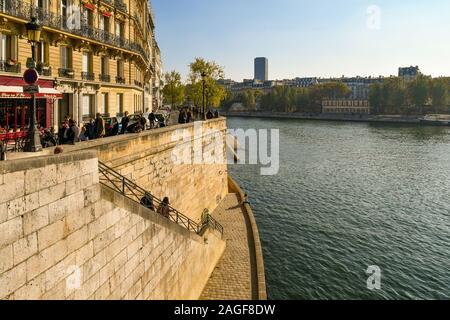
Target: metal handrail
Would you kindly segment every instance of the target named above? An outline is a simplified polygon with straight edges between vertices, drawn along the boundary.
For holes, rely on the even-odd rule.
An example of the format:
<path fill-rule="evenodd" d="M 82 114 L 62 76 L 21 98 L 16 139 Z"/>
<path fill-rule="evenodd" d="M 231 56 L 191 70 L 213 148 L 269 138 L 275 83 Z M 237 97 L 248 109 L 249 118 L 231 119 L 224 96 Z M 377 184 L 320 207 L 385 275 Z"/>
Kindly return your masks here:
<path fill-rule="evenodd" d="M 142 188 L 132 181 L 106 165 L 99 161 L 100 183 L 108 187 L 126 197 L 142 205 L 142 199 L 150 195 L 153 203 L 153 211 L 155 207 L 161 205 L 162 201 L 146 190 Z M 202 222 L 200 224 L 192 220 L 171 206 L 169 206 L 169 214 L 168 218 L 173 222 L 194 233 L 201 234 L 206 228 L 210 227 L 218 231 L 223 237 L 223 228 L 216 220 L 211 217 L 206 218 L 202 217 Z"/>

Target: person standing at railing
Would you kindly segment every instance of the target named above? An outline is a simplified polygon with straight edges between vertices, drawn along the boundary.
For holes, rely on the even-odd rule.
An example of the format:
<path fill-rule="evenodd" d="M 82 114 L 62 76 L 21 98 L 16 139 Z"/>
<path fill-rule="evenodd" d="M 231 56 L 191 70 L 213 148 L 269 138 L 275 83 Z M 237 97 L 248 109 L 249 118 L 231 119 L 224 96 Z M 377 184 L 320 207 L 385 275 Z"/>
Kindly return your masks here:
<path fill-rule="evenodd" d="M 130 120 L 128 115 L 129 115 L 128 111 L 127 110 L 124 114 L 124 116 L 121 121 L 121 133 L 119 134 L 124 134 L 128 131 L 127 130 Z"/>
<path fill-rule="evenodd" d="M 169 198 L 167 197 L 165 197 L 159 206 L 158 210 L 157 211 L 158 213 L 167 218 L 170 218 L 170 210 L 171 212 Z"/>
<path fill-rule="evenodd" d="M 96 119 L 94 127 L 95 127 L 95 131 L 96 137 L 97 139 L 102 138 L 104 137 L 106 133 L 105 128 L 105 122 L 100 113 L 97 113 L 96 115 Z"/>
<path fill-rule="evenodd" d="M 144 196 L 141 199 L 140 204 L 145 207 L 153 211 L 155 210 L 153 201 L 153 197 L 150 193 L 146 192 Z"/>

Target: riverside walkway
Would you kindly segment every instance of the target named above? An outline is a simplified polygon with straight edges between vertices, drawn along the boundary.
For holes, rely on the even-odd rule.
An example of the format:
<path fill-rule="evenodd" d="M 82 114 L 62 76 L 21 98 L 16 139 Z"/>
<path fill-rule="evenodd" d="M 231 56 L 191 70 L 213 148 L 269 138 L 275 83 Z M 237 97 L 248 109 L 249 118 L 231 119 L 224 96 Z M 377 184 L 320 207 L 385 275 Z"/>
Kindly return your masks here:
<path fill-rule="evenodd" d="M 212 215 L 224 228 L 224 240 L 226 240 L 227 244 L 224 254 L 215 269 L 202 294 L 199 300 L 256 300 L 261 298 L 258 291 L 258 276 L 255 246 L 251 223 L 248 215 L 244 207 L 240 202 L 240 198 L 238 194 L 230 193 L 222 202 Z"/>

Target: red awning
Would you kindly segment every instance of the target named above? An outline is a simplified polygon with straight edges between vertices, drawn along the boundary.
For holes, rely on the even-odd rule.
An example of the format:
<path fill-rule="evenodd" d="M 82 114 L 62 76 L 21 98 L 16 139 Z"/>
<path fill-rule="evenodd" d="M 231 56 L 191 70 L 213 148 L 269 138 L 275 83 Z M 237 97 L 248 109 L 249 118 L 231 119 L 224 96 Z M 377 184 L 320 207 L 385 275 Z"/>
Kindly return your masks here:
<path fill-rule="evenodd" d="M 90 3 L 84 3 L 84 5 L 83 3 L 84 7 L 92 11 L 95 11 L 95 5 Z"/>
<path fill-rule="evenodd" d="M 31 94 L 25 94 L 23 91 L 23 87 L 19 86 L 4 86 L 0 85 L 0 99 L 30 99 L 32 98 Z M 35 95 L 37 99 L 62 99 L 62 94 L 54 88 L 40 88 L 39 93 Z"/>
<path fill-rule="evenodd" d="M 112 15 L 112 13 L 108 11 L 104 11 L 103 13 L 102 11 L 102 15 L 106 17 L 111 17 Z"/>

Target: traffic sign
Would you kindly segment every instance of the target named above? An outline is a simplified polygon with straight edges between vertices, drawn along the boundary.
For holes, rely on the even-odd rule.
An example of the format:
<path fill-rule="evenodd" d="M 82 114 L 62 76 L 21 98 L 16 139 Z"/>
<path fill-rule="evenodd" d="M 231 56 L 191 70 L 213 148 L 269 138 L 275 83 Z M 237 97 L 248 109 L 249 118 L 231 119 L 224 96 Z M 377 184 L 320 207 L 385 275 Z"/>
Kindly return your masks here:
<path fill-rule="evenodd" d="M 35 94 L 39 93 L 39 86 L 37 85 L 30 85 L 28 86 L 24 86 L 23 88 L 23 92 L 26 94 Z"/>
<path fill-rule="evenodd" d="M 37 71 L 34 69 L 28 69 L 24 72 L 23 77 L 23 79 L 26 83 L 30 85 L 34 85 L 39 79 L 39 75 Z"/>
<path fill-rule="evenodd" d="M 35 62 L 32 58 L 28 58 L 26 63 L 26 67 L 29 69 L 36 69 L 36 60 Z"/>

